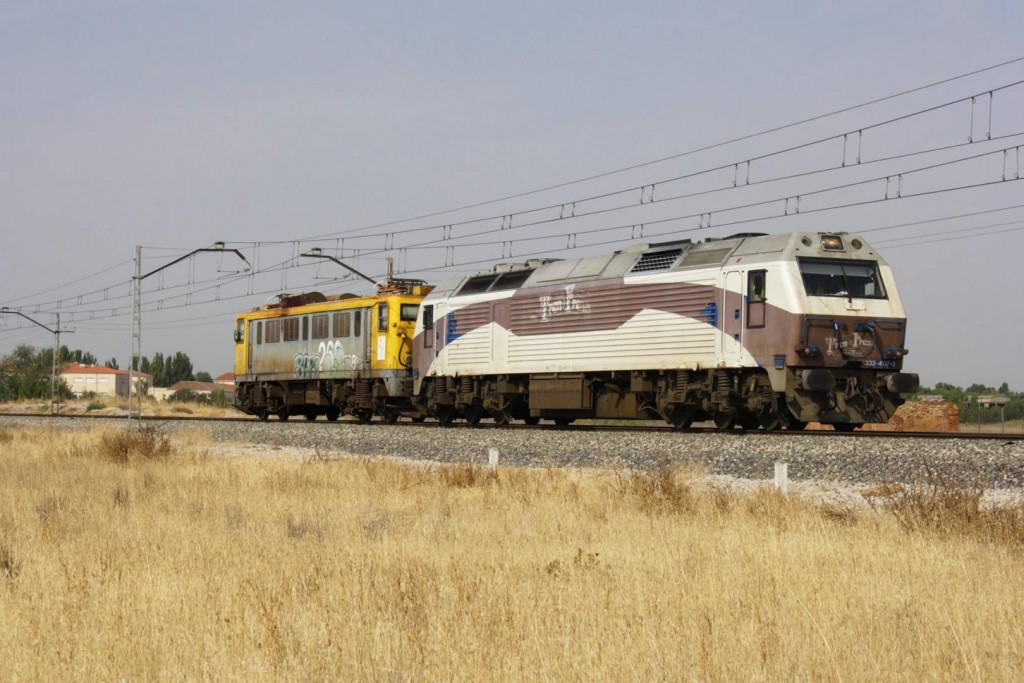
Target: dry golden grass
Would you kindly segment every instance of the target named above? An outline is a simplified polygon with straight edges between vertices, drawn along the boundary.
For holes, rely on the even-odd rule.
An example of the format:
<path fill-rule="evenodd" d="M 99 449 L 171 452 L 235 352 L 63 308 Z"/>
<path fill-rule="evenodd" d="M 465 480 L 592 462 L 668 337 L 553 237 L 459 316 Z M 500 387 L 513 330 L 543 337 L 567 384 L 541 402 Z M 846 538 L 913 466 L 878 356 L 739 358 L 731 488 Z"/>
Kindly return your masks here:
<path fill-rule="evenodd" d="M 884 505 L 866 514 L 821 507 L 767 492 L 741 497 L 699 488 L 685 474 L 489 469 L 470 464 L 447 468 L 363 460 L 217 458 L 150 435 L 128 437 L 113 430 L 75 434 L 0 428 L 0 656 L 5 678 L 91 680 L 184 678 L 382 680 L 1022 680 L 1024 670 L 1024 581 L 1020 535 L 977 533 L 969 526 L 907 526 Z"/>
<path fill-rule="evenodd" d="M 170 416 L 203 418 L 218 417 L 239 417 L 244 415 L 232 406 L 222 407 L 195 402 L 183 402 L 159 400 L 147 397 L 142 400 L 142 411 L 144 416 Z M 91 398 L 81 398 L 65 400 L 60 403 L 60 415 L 76 415 L 89 414 L 96 415 L 127 414 L 127 399 L 123 397 L 100 396 Z M 0 414 L 22 413 L 46 415 L 50 413 L 51 407 L 48 400 L 35 399 L 0 403 Z M 133 408 L 137 408 L 137 403 L 133 401 Z"/>

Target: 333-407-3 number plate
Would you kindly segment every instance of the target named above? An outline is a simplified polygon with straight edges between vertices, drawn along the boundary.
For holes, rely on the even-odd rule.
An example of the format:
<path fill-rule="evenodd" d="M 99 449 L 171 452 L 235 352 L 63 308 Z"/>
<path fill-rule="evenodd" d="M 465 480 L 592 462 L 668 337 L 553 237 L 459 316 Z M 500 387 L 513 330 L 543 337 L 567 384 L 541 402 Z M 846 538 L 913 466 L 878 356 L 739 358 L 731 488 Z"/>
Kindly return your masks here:
<path fill-rule="evenodd" d="M 870 359 L 862 362 L 862 367 L 869 368 L 894 369 L 896 368 L 896 361 L 890 360 L 876 360 Z"/>

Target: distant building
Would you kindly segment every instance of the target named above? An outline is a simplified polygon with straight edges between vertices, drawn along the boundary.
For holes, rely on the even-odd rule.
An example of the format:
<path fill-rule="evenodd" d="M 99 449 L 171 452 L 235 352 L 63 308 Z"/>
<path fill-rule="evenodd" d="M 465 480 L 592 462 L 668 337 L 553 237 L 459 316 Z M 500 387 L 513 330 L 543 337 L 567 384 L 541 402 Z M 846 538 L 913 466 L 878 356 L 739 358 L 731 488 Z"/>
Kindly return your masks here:
<path fill-rule="evenodd" d="M 190 392 L 199 397 L 210 398 L 214 392 L 221 391 L 230 398 L 234 397 L 235 391 L 233 383 L 229 386 L 216 382 L 182 381 L 174 384 L 168 389 L 171 395 L 180 391 Z"/>
<path fill-rule="evenodd" d="M 128 396 L 129 378 L 128 370 L 113 369 L 105 366 L 89 365 L 82 365 L 75 363 L 69 363 L 63 367 L 60 377 L 76 397 L 91 393 L 100 396 Z M 133 373 L 137 389 L 142 390 L 144 385 L 152 384 L 152 375 L 138 372 Z"/>
<path fill-rule="evenodd" d="M 232 387 L 236 386 L 235 385 L 235 374 L 232 372 L 227 372 L 218 376 L 214 379 L 214 383 Z"/>

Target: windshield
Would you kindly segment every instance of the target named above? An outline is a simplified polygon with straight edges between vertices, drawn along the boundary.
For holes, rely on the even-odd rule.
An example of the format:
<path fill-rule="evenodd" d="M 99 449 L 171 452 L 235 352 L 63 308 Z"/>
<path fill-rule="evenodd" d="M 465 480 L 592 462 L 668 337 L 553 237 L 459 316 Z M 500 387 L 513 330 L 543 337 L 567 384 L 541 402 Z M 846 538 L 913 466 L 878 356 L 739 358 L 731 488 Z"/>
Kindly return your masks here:
<path fill-rule="evenodd" d="M 418 304 L 401 304 L 400 311 L 400 321 L 413 322 L 416 320 L 419 306 Z"/>
<path fill-rule="evenodd" d="M 884 299 L 886 295 L 876 262 L 870 261 L 847 261 L 828 259 L 801 259 L 799 263 L 805 290 L 809 295 L 815 296 Z"/>

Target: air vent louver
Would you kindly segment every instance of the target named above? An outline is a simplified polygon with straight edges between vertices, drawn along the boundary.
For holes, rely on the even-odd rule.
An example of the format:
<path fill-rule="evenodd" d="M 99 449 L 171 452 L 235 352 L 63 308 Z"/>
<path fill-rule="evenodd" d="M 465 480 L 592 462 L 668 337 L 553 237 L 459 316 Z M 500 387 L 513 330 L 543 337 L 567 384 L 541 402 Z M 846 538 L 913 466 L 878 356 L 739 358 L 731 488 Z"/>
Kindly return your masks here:
<path fill-rule="evenodd" d="M 682 253 L 681 249 L 667 251 L 649 252 L 643 254 L 640 258 L 633 266 L 629 272 L 631 274 L 656 272 L 670 269 L 678 260 Z"/>

